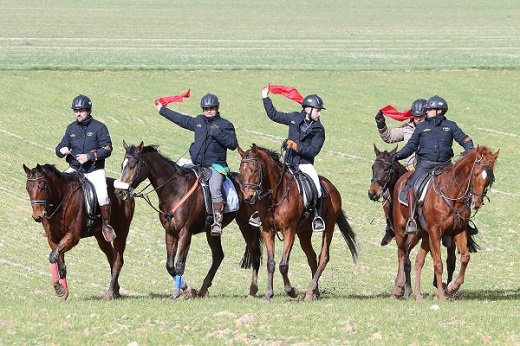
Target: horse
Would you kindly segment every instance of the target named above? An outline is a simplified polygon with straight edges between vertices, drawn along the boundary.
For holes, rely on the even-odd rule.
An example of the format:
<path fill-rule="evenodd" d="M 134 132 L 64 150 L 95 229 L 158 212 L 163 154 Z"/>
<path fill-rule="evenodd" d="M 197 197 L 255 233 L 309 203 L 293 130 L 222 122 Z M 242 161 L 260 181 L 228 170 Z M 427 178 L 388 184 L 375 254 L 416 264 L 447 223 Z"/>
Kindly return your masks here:
<path fill-rule="evenodd" d="M 262 223 L 262 238 L 266 247 L 268 283 L 264 301 L 270 301 L 274 295 L 273 284 L 273 276 L 276 264 L 274 258 L 275 248 L 274 237 L 277 232 L 283 236 L 283 254 L 279 266 L 279 270 L 282 275 L 286 294 L 292 298 L 298 298 L 298 291 L 291 285 L 288 274 L 291 250 L 297 235 L 311 270 L 311 279 L 304 296 L 304 300 L 315 300 L 320 296 L 318 281 L 330 258 L 329 251 L 335 224 L 337 224 L 350 250 L 353 259 L 357 262 L 358 248 L 355 234 L 348 222 L 342 207 L 342 201 L 340 193 L 332 183 L 324 177 L 320 176 L 320 180 L 327 194 L 322 197 L 323 209 L 323 217 L 326 227 L 322 236 L 321 252 L 317 261 L 316 253 L 312 246 L 311 238 L 313 234 L 311 223 L 311 218 L 301 218 L 305 211 L 304 201 L 301 197 L 295 177 L 288 171 L 280 160 L 280 155 L 272 151 L 253 144 L 250 150 L 245 151 L 239 147 L 238 151 L 241 156 L 241 162 L 239 171 L 243 179 L 242 189 L 245 201 L 255 207 Z"/>
<path fill-rule="evenodd" d="M 105 293 L 105 299 L 112 300 L 120 297 L 120 286 L 118 280 L 124 261 L 123 255 L 130 226 L 134 212 L 134 200 L 119 201 L 115 196 L 113 186 L 114 179 L 107 178 L 108 193 L 112 204 L 110 223 L 116 231 L 117 235 L 112 244 L 106 241 L 101 232 L 101 218 L 89 218 L 86 212 L 85 199 L 83 191 L 84 177 L 76 174 L 61 173 L 53 164 L 43 164 L 31 169 L 24 164 L 22 165 L 27 177 L 26 186 L 32 208 L 32 217 L 37 223 L 42 223 L 48 243 L 51 249 L 49 257 L 52 281 L 56 295 L 63 301 L 67 300 L 69 293 L 65 260 L 65 253 L 73 248 L 83 238 L 92 236 L 96 238 L 99 247 L 106 256 L 111 269 L 111 278 L 109 287 Z"/>
<path fill-rule="evenodd" d="M 372 176 L 368 193 L 368 197 L 373 201 L 378 201 L 383 199 L 383 207 L 387 223 L 387 227 L 394 229 L 392 213 L 393 206 L 392 195 L 394 187 L 399 178 L 409 171 L 398 161 L 392 162 L 392 158 L 397 150 L 397 146 L 390 151 L 385 150 L 381 152 L 374 143 L 374 152 L 376 156 L 374 163 L 372 165 Z M 447 283 L 451 282 L 456 264 L 456 245 L 452 242 L 447 248 L 447 257 L 446 261 L 447 271 Z M 411 293 L 411 286 L 405 286 L 404 291 L 400 288 L 392 291 L 392 297 L 404 297 L 408 298 Z M 469 252 L 476 253 L 479 247 L 474 239 L 472 234 L 468 233 L 467 235 Z M 417 244 L 418 239 L 414 238 L 415 242 L 408 245 L 410 250 Z M 437 288 L 437 282 L 434 274 L 433 286 Z"/>
<path fill-rule="evenodd" d="M 442 284 L 442 277 L 443 267 L 440 252 L 440 239 L 445 235 L 451 236 L 456 247 L 461 255 L 459 272 L 455 280 L 450 280 L 446 288 L 446 293 L 453 296 L 460 288 L 464 281 L 465 272 L 470 259 L 470 249 L 468 245 L 468 235 L 466 231 L 473 209 L 477 212 L 484 203 L 488 190 L 492 185 L 495 179 L 493 171 L 499 152 L 493 152 L 488 146 L 478 146 L 469 151 L 452 165 L 446 166 L 441 171 L 434 174 L 432 181 L 426 188 L 423 205 L 418 211 L 418 234 L 410 236 L 405 235 L 405 227 L 409 214 L 408 207 L 399 202 L 399 192 L 409 177 L 408 173 L 402 176 L 395 185 L 393 195 L 393 218 L 398 248 L 398 272 L 395 283 L 394 291 L 402 291 L 404 285 L 411 286 L 410 274 L 411 266 L 409 256 L 411 248 L 420 240 L 421 245 L 416 257 L 415 266 L 414 296 L 417 301 L 423 299 L 421 292 L 421 274 L 427 252 L 431 253 L 436 281 Z M 447 300 L 443 285 L 437 285 L 436 298 L 442 301 Z"/>
<path fill-rule="evenodd" d="M 150 182 L 143 191 L 151 184 L 156 192 L 159 200 L 158 215 L 165 232 L 166 252 L 166 269 L 174 280 L 174 288 L 170 299 L 177 299 L 181 294 L 181 290 L 186 291 L 188 287 L 182 277 L 184 273 L 188 253 L 193 235 L 204 232 L 212 254 L 212 263 L 200 289 L 186 292 L 188 297 L 207 297 L 214 277 L 224 257 L 222 245 L 220 236 L 212 236 L 207 218 L 208 214 L 205 207 L 204 195 L 199 178 L 193 169 L 182 167 L 160 153 L 155 145 L 145 146 L 142 141 L 138 146 L 128 145 L 123 141 L 125 155 L 119 182 L 126 184 L 132 192 L 147 178 Z M 258 228 L 248 224 L 249 217 L 252 213 L 246 204 L 240 203 L 238 211 L 225 213 L 222 223 L 223 228 L 235 220 L 240 229 L 246 243 L 246 248 L 241 263 L 242 268 L 252 268 L 252 275 L 248 297 L 254 297 L 258 290 L 257 278 L 261 260 L 261 242 Z M 237 192 L 240 192 L 238 174 L 230 174 Z M 118 189 L 118 196 L 124 199 L 129 193 L 123 189 Z M 133 194 L 143 198 L 153 207 L 144 193 Z"/>

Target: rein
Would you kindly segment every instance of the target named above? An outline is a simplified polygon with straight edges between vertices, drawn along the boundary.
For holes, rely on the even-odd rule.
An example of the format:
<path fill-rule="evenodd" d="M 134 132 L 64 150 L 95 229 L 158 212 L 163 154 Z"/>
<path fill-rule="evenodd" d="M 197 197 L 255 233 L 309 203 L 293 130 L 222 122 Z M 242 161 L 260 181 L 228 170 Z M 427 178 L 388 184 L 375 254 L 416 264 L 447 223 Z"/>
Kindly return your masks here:
<path fill-rule="evenodd" d="M 487 197 L 487 191 L 492 185 L 495 179 L 492 170 L 486 165 L 482 163 L 482 157 L 480 158 L 476 158 L 472 166 L 469 176 L 467 185 L 465 189 L 464 193 L 457 197 L 451 198 L 445 195 L 440 186 L 437 176 L 434 176 L 434 190 L 438 195 L 442 197 L 453 213 L 454 213 L 461 218 L 460 212 L 456 210 L 451 202 L 455 202 L 462 199 L 465 201 L 464 206 L 467 208 L 469 208 L 471 197 L 474 195 L 479 197 L 483 199 L 486 198 L 490 201 L 489 197 Z M 478 194 L 473 191 L 472 180 L 471 178 L 477 164 L 478 164 L 484 167 L 484 171 L 490 176 L 489 180 L 484 189 L 482 194 Z M 478 211 L 478 209 L 468 218 L 469 219 L 474 217 Z M 455 175 L 453 178 L 456 183 Z"/>
<path fill-rule="evenodd" d="M 37 181 L 42 180 L 44 181 L 45 199 L 41 200 L 30 200 L 31 205 L 42 205 L 44 206 L 45 214 L 45 218 L 48 220 L 52 219 L 52 218 L 60 209 L 63 204 L 63 199 L 61 199 L 59 204 L 56 207 L 53 212 L 49 214 L 48 212 L 48 208 L 54 206 L 54 204 L 50 203 L 48 203 L 48 192 L 49 190 L 47 181 L 44 176 L 39 176 L 41 177 L 33 178 L 27 178 L 28 183 L 29 182 L 33 182 Z M 79 186 L 76 190 L 76 191 L 79 190 Z M 72 196 L 75 191 L 70 195 Z"/>

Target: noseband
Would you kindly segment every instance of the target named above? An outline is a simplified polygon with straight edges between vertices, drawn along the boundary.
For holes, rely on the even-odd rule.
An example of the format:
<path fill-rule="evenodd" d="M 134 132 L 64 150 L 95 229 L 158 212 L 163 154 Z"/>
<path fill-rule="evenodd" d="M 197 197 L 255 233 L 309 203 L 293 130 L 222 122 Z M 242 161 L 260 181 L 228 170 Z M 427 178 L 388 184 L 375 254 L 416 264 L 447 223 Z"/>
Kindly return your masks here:
<path fill-rule="evenodd" d="M 476 159 L 474 167 L 477 163 L 478 164 L 483 167 L 483 169 L 486 174 L 489 178 L 485 186 L 484 187 L 483 192 L 482 194 L 478 194 L 473 191 L 473 186 L 471 186 L 471 190 L 470 195 L 473 195 L 481 198 L 482 199 L 487 198 L 489 202 L 489 197 L 487 197 L 487 193 L 489 189 L 491 187 L 495 180 L 495 176 L 492 169 L 487 165 L 483 163 L 482 164 L 482 159 Z"/>

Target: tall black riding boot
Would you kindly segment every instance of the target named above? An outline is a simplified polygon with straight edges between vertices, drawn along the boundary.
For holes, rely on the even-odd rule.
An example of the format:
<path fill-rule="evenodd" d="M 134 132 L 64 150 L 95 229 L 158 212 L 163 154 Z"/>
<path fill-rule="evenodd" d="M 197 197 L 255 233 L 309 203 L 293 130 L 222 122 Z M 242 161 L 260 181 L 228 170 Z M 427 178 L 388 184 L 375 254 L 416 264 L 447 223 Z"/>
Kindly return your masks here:
<path fill-rule="evenodd" d="M 222 232 L 222 225 L 223 215 L 224 203 L 222 202 L 214 202 L 212 203 L 213 209 L 213 216 L 214 218 L 213 223 L 211 226 L 211 235 L 214 236 L 221 236 Z"/>
<path fill-rule="evenodd" d="M 415 220 L 416 202 L 416 197 L 412 187 L 410 187 L 407 194 L 408 198 L 408 206 L 410 213 L 409 219 L 408 220 L 406 226 L 405 232 L 409 234 L 413 233 L 417 233 L 417 225 Z"/>
<path fill-rule="evenodd" d="M 312 222 L 312 228 L 314 232 L 323 232 L 325 229 L 325 223 L 321 216 L 322 208 L 322 198 L 318 198 L 317 203 L 315 210 L 315 216 Z"/>
<path fill-rule="evenodd" d="M 381 241 L 380 245 L 385 246 L 391 242 L 395 235 L 392 225 L 391 219 L 392 209 L 392 203 L 386 200 L 383 204 L 383 208 L 385 213 L 386 225 L 385 234 Z"/>
<path fill-rule="evenodd" d="M 100 208 L 100 212 L 102 219 L 102 233 L 106 241 L 109 242 L 113 241 L 116 237 L 116 234 L 114 230 L 110 224 L 111 208 L 110 202 L 109 204 L 98 207 Z"/>

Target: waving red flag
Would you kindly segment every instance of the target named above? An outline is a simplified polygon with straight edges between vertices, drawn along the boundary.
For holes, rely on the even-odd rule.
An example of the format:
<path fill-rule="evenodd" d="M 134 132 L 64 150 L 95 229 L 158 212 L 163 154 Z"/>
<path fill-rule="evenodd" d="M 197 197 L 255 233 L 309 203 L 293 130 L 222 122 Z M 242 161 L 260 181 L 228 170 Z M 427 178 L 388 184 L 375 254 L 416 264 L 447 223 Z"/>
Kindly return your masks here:
<path fill-rule="evenodd" d="M 155 100 L 155 104 L 161 103 L 163 106 L 167 106 L 168 104 L 173 102 L 182 103 L 184 98 L 189 98 L 190 96 L 190 89 L 189 89 L 184 93 L 179 95 L 175 95 L 164 97 L 159 98 Z"/>
<path fill-rule="evenodd" d="M 296 88 L 288 86 L 278 85 L 273 85 L 269 83 L 268 85 L 269 89 L 270 92 L 274 94 L 279 94 L 288 98 L 301 104 L 303 101 L 303 97 Z"/>
<path fill-rule="evenodd" d="M 394 107 L 390 105 L 387 105 L 382 108 L 381 107 L 381 112 L 386 116 L 398 121 L 403 121 L 412 118 L 411 109 L 406 110 L 402 112 L 397 111 Z"/>

